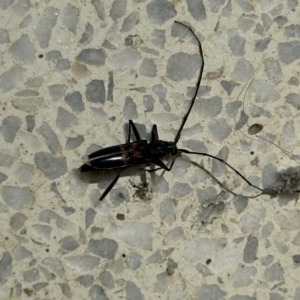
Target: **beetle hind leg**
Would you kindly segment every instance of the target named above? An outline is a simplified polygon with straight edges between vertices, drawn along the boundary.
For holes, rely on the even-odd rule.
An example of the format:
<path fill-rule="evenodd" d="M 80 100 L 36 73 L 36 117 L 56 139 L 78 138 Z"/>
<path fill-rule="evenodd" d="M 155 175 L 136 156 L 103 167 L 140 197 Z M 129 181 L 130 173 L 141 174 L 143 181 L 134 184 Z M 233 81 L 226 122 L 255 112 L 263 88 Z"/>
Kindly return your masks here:
<path fill-rule="evenodd" d="M 114 179 L 106 189 L 100 198 L 99 201 L 102 201 L 110 191 L 116 183 L 119 178 L 121 173 L 125 168 L 121 168 L 123 169 L 120 169 L 118 173 Z"/>
<path fill-rule="evenodd" d="M 151 143 L 155 142 L 155 141 L 159 140 L 158 132 L 157 130 L 157 126 L 158 125 L 154 124 L 151 131 Z"/>
<path fill-rule="evenodd" d="M 132 128 L 134 134 L 136 139 L 136 141 L 140 141 L 141 139 L 137 129 L 133 121 L 131 120 L 129 120 L 129 125 L 128 132 L 127 143 L 130 143 L 131 129 Z"/>

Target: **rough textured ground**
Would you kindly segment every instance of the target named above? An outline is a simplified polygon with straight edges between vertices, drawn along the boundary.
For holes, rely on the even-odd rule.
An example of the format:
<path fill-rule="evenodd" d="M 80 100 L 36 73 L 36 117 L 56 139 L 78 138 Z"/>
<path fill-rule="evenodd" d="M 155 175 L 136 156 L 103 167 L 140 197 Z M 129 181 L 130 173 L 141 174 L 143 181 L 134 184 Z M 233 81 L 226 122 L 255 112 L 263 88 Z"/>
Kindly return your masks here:
<path fill-rule="evenodd" d="M 249 198 L 260 193 L 223 164 L 203 156 L 183 156 L 177 160 L 171 172 L 146 174 L 137 168 L 127 170 L 103 202 L 97 200 L 116 174 L 112 171 L 81 175 L 78 170 L 84 156 L 102 147 L 124 143 L 130 118 L 135 122 L 142 138 L 149 139 L 152 124 L 157 124 L 160 138 L 172 141 L 193 96 L 201 62 L 195 38 L 174 20 L 190 25 L 202 43 L 205 65 L 201 87 L 191 114 L 181 136 L 178 147 L 217 155 L 232 165 L 254 184 L 267 189 L 275 184 L 277 171 L 296 166 L 293 173 L 287 173 L 284 181 L 298 182 L 299 118 L 300 6 L 297 1 L 197 0 L 176 1 L 156 0 L 133 1 L 119 0 L 66 1 L 0 0 L 0 41 L 1 53 L 0 76 L 0 213 L 1 234 L 0 249 L 0 299 L 149 299 L 262 300 L 300 299 L 299 277 L 300 251 L 300 214 L 297 193 Z"/>

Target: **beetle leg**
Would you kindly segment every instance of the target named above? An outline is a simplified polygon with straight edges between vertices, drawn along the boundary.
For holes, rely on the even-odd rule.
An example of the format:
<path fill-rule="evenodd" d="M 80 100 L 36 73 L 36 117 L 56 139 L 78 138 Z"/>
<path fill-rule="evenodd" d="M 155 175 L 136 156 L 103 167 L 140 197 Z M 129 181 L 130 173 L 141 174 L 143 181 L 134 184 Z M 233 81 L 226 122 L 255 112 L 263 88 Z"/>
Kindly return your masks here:
<path fill-rule="evenodd" d="M 118 173 L 114 179 L 106 189 L 102 195 L 99 200 L 102 201 L 110 191 L 113 187 L 119 178 L 121 173 L 125 168 L 121 168 L 123 169 L 120 169 Z"/>
<path fill-rule="evenodd" d="M 151 173 L 158 170 L 163 169 L 167 171 L 171 171 L 172 168 L 175 160 L 175 158 L 172 162 L 170 168 L 168 168 L 165 164 L 165 163 L 158 159 L 154 161 L 151 162 L 154 164 L 158 166 L 159 166 L 159 168 L 151 169 L 142 169 L 144 170 L 150 173 Z"/>
<path fill-rule="evenodd" d="M 169 166 L 171 167 L 167 167 L 161 160 L 158 159 L 151 162 L 161 168 L 151 169 L 141 169 L 144 170 L 150 173 L 158 170 L 163 169 L 167 171 L 171 171 L 172 168 L 174 164 L 177 157 L 181 155 L 181 152 L 179 152 L 174 156 L 173 156 L 171 165 Z"/>
<path fill-rule="evenodd" d="M 129 120 L 129 125 L 128 134 L 127 143 L 130 143 L 131 127 L 133 131 L 136 139 L 136 141 L 140 141 L 141 139 L 137 129 L 133 121 L 131 120 Z"/>
<path fill-rule="evenodd" d="M 159 138 L 156 124 L 154 124 L 152 128 L 151 135 L 151 143 L 155 142 L 155 141 L 159 140 Z"/>

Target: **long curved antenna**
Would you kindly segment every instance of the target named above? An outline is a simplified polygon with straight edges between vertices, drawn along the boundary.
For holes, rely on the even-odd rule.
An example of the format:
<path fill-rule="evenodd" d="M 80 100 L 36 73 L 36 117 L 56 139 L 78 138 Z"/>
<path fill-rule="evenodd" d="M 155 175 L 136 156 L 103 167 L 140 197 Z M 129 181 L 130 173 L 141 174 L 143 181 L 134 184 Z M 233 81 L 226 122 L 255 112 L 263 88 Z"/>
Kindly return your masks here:
<path fill-rule="evenodd" d="M 253 82 L 256 74 L 257 74 L 263 62 L 263 58 L 265 57 L 262 57 L 260 62 L 256 69 L 255 70 L 252 76 L 252 78 L 249 84 L 247 83 L 243 88 L 241 92 L 239 93 L 238 98 L 240 97 L 244 90 L 246 88 L 245 92 L 243 96 L 243 115 L 246 125 L 247 123 L 248 128 L 250 128 L 249 122 L 245 116 L 245 102 L 247 90 L 249 89 Z M 286 150 L 275 143 L 273 141 L 269 140 L 268 139 L 256 134 L 254 134 L 256 137 L 269 143 L 273 145 L 279 149 L 287 156 L 291 159 L 295 161 L 296 163 L 300 164 L 299 159 L 299 158 L 292 153 L 287 150 Z M 246 134 L 240 129 L 238 130 L 247 138 L 256 141 L 258 141 L 250 137 Z M 235 123 L 236 121 L 234 117 Z"/>
<path fill-rule="evenodd" d="M 200 155 L 210 157 L 217 160 L 221 162 L 230 168 L 246 182 L 251 186 L 261 191 L 262 192 L 264 192 L 264 190 L 254 185 L 248 180 L 238 171 L 224 160 L 215 156 L 211 155 L 207 153 L 197 152 L 190 151 L 185 149 L 178 149 L 179 152 L 183 152 L 184 153 Z"/>
<path fill-rule="evenodd" d="M 191 101 L 191 105 L 190 105 L 189 109 L 186 114 L 183 118 L 181 125 L 176 136 L 175 137 L 174 142 L 176 145 L 180 138 L 181 132 L 185 124 L 193 106 L 198 93 L 201 81 L 204 68 L 204 58 L 202 50 L 201 42 L 200 41 L 192 29 L 186 25 L 180 22 L 176 21 L 174 22 L 185 27 L 190 31 L 197 41 L 198 42 L 199 52 L 201 57 L 202 63 L 202 65 L 200 69 L 198 80 L 196 86 L 196 90 L 194 95 Z"/>
<path fill-rule="evenodd" d="M 236 98 L 236 100 L 240 98 L 240 96 L 244 93 L 243 97 L 242 106 L 243 107 L 242 112 L 243 113 L 241 116 L 244 120 L 250 130 L 250 126 L 245 114 L 245 101 L 247 92 L 254 80 L 256 75 L 260 69 L 263 63 L 264 56 L 263 55 L 258 65 L 255 69 L 250 80 L 243 87 Z M 270 140 L 257 134 L 253 133 L 254 136 L 273 145 L 279 149 L 287 156 L 291 159 L 295 161 L 296 163 L 300 164 L 300 160 L 298 156 L 284 149 L 277 144 Z M 238 129 L 244 137 L 254 141 L 258 141 L 258 140 L 251 137 L 242 131 L 242 129 Z M 236 118 L 234 117 L 235 124 L 237 124 Z"/>

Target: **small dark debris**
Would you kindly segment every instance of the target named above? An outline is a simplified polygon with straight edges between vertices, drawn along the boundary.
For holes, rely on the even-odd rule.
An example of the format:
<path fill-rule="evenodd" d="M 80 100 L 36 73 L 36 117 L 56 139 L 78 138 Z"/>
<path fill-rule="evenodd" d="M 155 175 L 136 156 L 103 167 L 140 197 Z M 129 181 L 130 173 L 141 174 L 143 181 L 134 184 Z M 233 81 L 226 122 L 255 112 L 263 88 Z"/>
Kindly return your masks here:
<path fill-rule="evenodd" d="M 172 266 L 168 266 L 166 269 L 167 274 L 171 276 L 172 275 L 176 272 L 175 271 L 173 267 Z"/>
<path fill-rule="evenodd" d="M 250 135 L 254 135 L 258 133 L 263 129 L 263 125 L 259 124 L 255 124 L 251 125 L 248 129 L 248 134 Z"/>
<path fill-rule="evenodd" d="M 299 166 L 297 167 L 291 167 L 287 169 L 280 171 L 277 175 L 277 179 L 276 183 L 272 186 L 264 190 L 264 194 L 267 194 L 273 197 L 277 196 L 277 194 L 292 193 L 299 193 L 300 191 L 300 168 Z"/>
<path fill-rule="evenodd" d="M 139 36 L 137 35 L 128 35 L 130 36 L 126 37 L 125 42 L 125 46 L 134 48 L 138 48 L 140 46 L 141 42 L 141 40 Z"/>
<path fill-rule="evenodd" d="M 33 290 L 28 288 L 24 288 L 23 290 L 25 294 L 29 297 L 35 292 Z"/>
<path fill-rule="evenodd" d="M 139 199 L 144 200 L 151 200 L 153 195 L 153 192 L 151 186 L 146 182 L 138 184 L 140 185 L 135 185 L 135 184 L 131 182 L 132 186 L 134 187 L 136 191 L 135 190 L 134 197 L 135 195 L 139 197 Z"/>
<path fill-rule="evenodd" d="M 125 219 L 125 215 L 123 214 L 117 214 L 116 217 L 117 220 L 124 220 Z"/>

